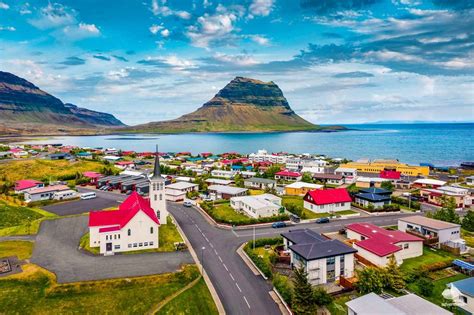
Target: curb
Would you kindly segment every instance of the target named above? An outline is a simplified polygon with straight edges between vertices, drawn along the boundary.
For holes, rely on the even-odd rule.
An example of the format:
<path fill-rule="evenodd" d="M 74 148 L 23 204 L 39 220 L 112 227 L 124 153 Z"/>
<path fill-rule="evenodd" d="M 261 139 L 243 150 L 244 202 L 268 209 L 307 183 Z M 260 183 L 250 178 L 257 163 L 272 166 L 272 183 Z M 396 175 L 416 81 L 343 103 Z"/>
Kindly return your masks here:
<path fill-rule="evenodd" d="M 248 242 L 245 243 L 243 243 L 239 249 L 239 251 L 240 249 L 242 254 L 241 257 L 243 256 L 247 261 L 249 263 L 256 269 L 265 280 L 268 280 L 268 278 L 255 264 L 250 258 L 247 254 L 243 249 L 243 248 Z"/>
<path fill-rule="evenodd" d="M 218 310 L 219 314 L 226 314 L 222 303 L 218 295 L 216 290 L 211 281 L 207 273 L 202 266 L 194 249 L 186 236 L 177 222 L 171 214 L 169 214 L 172 218 L 178 230 L 188 247 L 188 249 L 197 265 L 199 270 L 202 270 L 202 275 L 207 285 Z"/>

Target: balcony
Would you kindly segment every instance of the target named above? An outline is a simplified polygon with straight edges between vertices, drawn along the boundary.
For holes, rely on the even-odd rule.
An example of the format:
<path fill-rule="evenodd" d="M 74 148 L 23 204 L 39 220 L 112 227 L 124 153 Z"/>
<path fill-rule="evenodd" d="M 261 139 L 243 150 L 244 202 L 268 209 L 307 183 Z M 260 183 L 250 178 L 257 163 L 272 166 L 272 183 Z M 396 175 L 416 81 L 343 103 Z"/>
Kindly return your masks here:
<path fill-rule="evenodd" d="M 413 229 L 406 229 L 406 233 L 422 238 L 425 245 L 430 245 L 437 244 L 439 241 L 439 237 L 437 236 L 432 236 L 427 234 L 425 235 L 421 233 L 417 230 Z"/>

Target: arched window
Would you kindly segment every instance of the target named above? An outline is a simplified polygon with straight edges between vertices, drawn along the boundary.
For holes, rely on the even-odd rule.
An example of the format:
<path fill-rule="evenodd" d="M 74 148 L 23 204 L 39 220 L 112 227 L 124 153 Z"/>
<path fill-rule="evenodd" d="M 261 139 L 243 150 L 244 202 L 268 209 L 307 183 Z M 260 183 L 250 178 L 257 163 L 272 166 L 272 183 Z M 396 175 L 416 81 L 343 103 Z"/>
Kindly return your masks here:
<path fill-rule="evenodd" d="M 157 195 L 155 193 L 154 197 L 154 201 L 157 201 Z"/>
<path fill-rule="evenodd" d="M 153 232 L 153 227 L 150 227 L 150 234 L 153 234 L 154 230 Z"/>
<path fill-rule="evenodd" d="M 131 236 L 131 229 L 128 229 L 128 236 Z"/>

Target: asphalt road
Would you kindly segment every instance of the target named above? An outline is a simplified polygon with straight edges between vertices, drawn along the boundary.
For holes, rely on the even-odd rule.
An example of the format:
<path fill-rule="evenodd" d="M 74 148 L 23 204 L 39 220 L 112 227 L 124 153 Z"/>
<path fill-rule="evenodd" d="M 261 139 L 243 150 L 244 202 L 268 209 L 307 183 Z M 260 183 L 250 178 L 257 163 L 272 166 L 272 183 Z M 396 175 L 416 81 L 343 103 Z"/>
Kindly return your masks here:
<path fill-rule="evenodd" d="M 271 287 L 262 277 L 254 275 L 236 252 L 237 248 L 243 243 L 253 238 L 253 228 L 231 231 L 218 228 L 210 224 L 196 208 L 187 208 L 175 203 L 168 203 L 169 209 L 183 230 L 196 252 L 218 293 L 227 314 L 280 314 L 278 307 L 269 294 Z M 396 225 L 399 218 L 408 214 L 395 214 L 388 216 L 359 217 L 341 220 L 334 220 L 329 223 L 320 225 L 313 223 L 301 224 L 279 229 L 268 227 L 255 229 L 256 238 L 277 236 L 291 229 L 309 228 L 318 232 L 330 232 L 337 231 L 347 224 L 354 222 L 369 222 L 381 226 Z"/>
<path fill-rule="evenodd" d="M 94 256 L 78 249 L 80 239 L 88 230 L 87 226 L 88 216 L 80 216 L 53 220 L 43 221 L 36 239 L 31 261 L 55 273 L 59 283 L 128 277 L 157 274 L 177 271 L 184 264 L 193 264 L 194 260 L 188 251 L 164 253 L 147 253 L 128 255 L 102 256 Z"/>
<path fill-rule="evenodd" d="M 101 190 L 95 190 L 79 187 L 78 188 L 79 193 L 90 192 L 92 191 L 96 193 L 97 197 L 93 199 L 85 200 L 78 200 L 62 202 L 61 203 L 44 206 L 43 209 L 61 216 L 80 214 L 94 210 L 100 210 L 106 208 L 113 207 L 117 207 L 126 197 L 125 195 L 121 194 L 99 191 Z"/>

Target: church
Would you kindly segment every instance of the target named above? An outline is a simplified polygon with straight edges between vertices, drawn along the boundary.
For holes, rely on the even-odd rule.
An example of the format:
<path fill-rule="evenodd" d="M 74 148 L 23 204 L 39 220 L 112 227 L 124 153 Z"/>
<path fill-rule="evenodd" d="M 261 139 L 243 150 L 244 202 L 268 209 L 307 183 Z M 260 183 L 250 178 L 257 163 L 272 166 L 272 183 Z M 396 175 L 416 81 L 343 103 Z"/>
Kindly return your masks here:
<path fill-rule="evenodd" d="M 95 211 L 90 211 L 89 216 L 90 247 L 100 247 L 100 253 L 106 255 L 111 255 L 120 252 L 159 248 L 159 228 L 161 224 L 166 224 L 168 215 L 165 197 L 165 180 L 161 177 L 158 151 L 157 149 L 153 173 L 149 180 L 150 182 L 150 188 L 149 199 L 145 199 L 136 192 L 134 192 L 119 206 L 118 210 L 106 211 L 107 210 Z"/>

